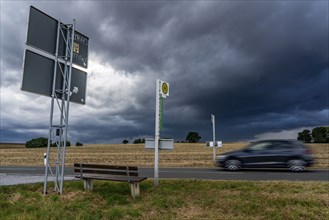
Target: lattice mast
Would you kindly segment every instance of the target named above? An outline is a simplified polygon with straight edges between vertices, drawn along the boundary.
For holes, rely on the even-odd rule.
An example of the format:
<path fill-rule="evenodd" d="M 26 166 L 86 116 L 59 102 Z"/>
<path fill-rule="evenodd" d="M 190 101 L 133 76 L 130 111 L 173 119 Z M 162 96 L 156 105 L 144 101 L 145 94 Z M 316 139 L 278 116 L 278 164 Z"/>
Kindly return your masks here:
<path fill-rule="evenodd" d="M 57 36 L 56 45 L 55 60 L 51 101 L 49 129 L 47 149 L 45 166 L 44 189 L 44 194 L 47 194 L 47 187 L 49 171 L 53 177 L 54 175 L 54 190 L 60 194 L 63 194 L 63 188 L 65 165 L 65 161 L 67 141 L 68 124 L 69 114 L 69 107 L 71 91 L 70 92 L 71 84 L 73 54 L 73 48 L 75 28 L 75 20 L 73 20 L 73 24 L 62 24 L 59 20 L 57 27 Z M 61 57 L 58 55 L 59 47 L 59 40 L 61 36 L 64 40 L 66 49 L 65 50 L 65 56 Z M 59 68 L 59 74 L 62 74 L 63 81 L 61 82 L 62 86 L 62 89 L 57 89 L 58 82 L 56 82 L 59 77 L 56 76 Z M 53 145 L 57 150 L 57 155 L 52 157 L 50 149 Z M 58 60 L 60 58 L 64 59 L 64 68 Z M 55 176 L 52 170 L 55 166 Z"/>

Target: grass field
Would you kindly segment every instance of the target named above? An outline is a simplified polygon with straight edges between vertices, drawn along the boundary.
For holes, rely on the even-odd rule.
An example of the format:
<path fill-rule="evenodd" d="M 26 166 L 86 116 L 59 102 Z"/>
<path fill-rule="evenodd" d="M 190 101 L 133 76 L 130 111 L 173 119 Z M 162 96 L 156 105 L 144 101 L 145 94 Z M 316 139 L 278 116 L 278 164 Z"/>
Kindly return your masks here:
<path fill-rule="evenodd" d="M 63 196 L 52 193 L 47 196 L 42 196 L 43 184 L 37 184 L 10 186 L 0 186 L 0 219 L 133 219 L 242 219 L 283 219 L 287 220 L 294 219 L 298 220 L 305 219 L 329 219 L 329 183 L 323 182 L 294 182 L 274 181 L 270 182 L 226 181 L 180 180 L 160 180 L 160 185 L 158 189 L 154 189 L 152 180 L 148 180 L 141 183 L 141 196 L 134 200 L 130 195 L 129 183 L 121 183 L 98 181 L 94 182 L 94 191 L 90 192 L 84 191 L 82 181 L 65 182 Z"/>
<path fill-rule="evenodd" d="M 111 145 L 113 144 L 96 145 L 85 145 L 81 147 L 68 147 L 66 152 L 66 165 L 72 165 L 77 162 L 123 165 L 134 165 L 144 167 L 152 167 L 154 163 L 154 150 L 145 150 L 143 144 L 126 144 L 128 145 L 119 144 Z M 212 149 L 205 146 L 204 143 L 191 144 L 181 143 L 176 143 L 173 151 L 160 151 L 160 166 L 173 167 L 212 167 Z M 30 149 L 25 148 L 24 145 L 1 145 L 0 146 L 0 165 L 18 165 L 43 166 L 43 155 L 46 151 L 46 148 Z M 316 163 L 314 167 L 323 168 L 329 168 L 329 144 L 309 144 L 316 158 Z M 224 143 L 222 148 L 217 148 L 217 155 L 229 151 L 239 149 L 245 146 L 248 143 Z M 57 154 L 56 148 L 51 148 L 51 161 L 54 162 Z"/>

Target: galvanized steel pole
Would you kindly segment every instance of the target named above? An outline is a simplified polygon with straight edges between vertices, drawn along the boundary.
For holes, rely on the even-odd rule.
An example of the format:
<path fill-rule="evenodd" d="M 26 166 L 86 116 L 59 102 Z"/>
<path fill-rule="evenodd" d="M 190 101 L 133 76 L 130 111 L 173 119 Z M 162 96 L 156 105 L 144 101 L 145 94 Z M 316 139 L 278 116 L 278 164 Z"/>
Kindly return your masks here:
<path fill-rule="evenodd" d="M 159 161 L 159 139 L 160 135 L 159 126 L 160 108 L 160 81 L 158 78 L 156 81 L 156 102 L 155 121 L 155 153 L 154 172 L 154 187 L 157 188 L 159 184 Z"/>

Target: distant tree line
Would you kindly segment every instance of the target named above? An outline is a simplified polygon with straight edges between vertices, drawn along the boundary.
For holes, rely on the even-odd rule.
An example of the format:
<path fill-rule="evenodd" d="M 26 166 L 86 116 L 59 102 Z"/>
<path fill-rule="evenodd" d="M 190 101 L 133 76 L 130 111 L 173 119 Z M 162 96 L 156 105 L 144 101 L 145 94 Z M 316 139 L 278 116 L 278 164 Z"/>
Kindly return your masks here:
<path fill-rule="evenodd" d="M 26 148 L 38 148 L 47 147 L 48 143 L 48 138 L 41 137 L 32 139 L 31 140 L 26 142 L 25 145 Z M 83 144 L 79 142 L 77 142 L 75 146 L 83 146 Z M 71 146 L 71 145 L 70 141 L 67 141 L 66 144 L 67 147 Z M 56 143 L 51 143 L 50 147 L 56 147 Z"/>
<path fill-rule="evenodd" d="M 40 138 L 35 138 L 31 140 L 26 142 L 25 147 L 28 148 L 37 148 L 46 147 L 48 143 L 48 139 L 47 138 L 39 137 Z"/>
<path fill-rule="evenodd" d="M 133 142 L 133 144 L 136 144 L 145 143 L 145 138 L 138 138 L 140 139 L 135 139 Z M 129 141 L 125 139 L 121 142 L 124 144 L 128 144 L 129 142 Z"/>
<path fill-rule="evenodd" d="M 298 133 L 298 135 L 297 140 L 302 141 L 306 143 L 329 143 L 329 126 L 324 126 L 326 127 L 316 127 L 311 130 L 313 131 L 307 130 L 303 130 L 303 131 Z"/>
<path fill-rule="evenodd" d="M 145 138 L 140 139 L 142 138 L 140 138 L 133 141 L 135 142 L 132 143 L 136 144 L 145 143 Z"/>

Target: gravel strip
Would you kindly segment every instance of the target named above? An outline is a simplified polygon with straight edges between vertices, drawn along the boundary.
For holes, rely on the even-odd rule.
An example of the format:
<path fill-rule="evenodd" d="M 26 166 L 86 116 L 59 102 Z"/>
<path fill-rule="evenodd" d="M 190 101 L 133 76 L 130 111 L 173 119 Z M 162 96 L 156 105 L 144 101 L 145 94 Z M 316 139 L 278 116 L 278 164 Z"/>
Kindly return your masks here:
<path fill-rule="evenodd" d="M 35 183 L 44 182 L 44 175 L 32 175 L 34 176 L 26 175 L 19 175 L 5 174 L 1 173 L 0 176 L 0 186 L 13 185 L 26 184 L 31 183 Z M 68 176 L 63 178 L 65 179 L 63 180 L 72 180 L 76 179 L 72 176 Z M 48 181 L 54 181 L 55 177 L 49 176 L 48 177 Z"/>

